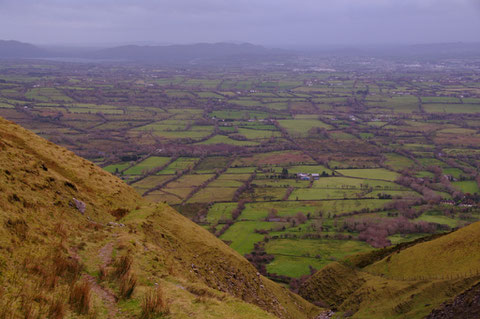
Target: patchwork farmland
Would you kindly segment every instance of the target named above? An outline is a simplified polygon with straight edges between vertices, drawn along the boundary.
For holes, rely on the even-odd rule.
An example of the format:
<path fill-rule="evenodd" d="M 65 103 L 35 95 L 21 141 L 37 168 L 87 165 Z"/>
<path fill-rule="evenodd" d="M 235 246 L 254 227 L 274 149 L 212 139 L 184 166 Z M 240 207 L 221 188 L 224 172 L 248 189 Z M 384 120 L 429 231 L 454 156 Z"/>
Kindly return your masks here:
<path fill-rule="evenodd" d="M 341 70 L 336 71 L 248 70 L 193 70 L 145 69 L 123 67 L 59 64 L 48 62 L 12 66 L 2 62 L 0 76 L 0 116 L 12 120 L 100 165 L 107 171 L 120 177 L 151 201 L 166 202 L 223 240 L 253 263 L 260 272 L 279 282 L 287 284 L 348 255 L 412 240 L 433 233 L 446 232 L 479 220 L 480 114 L 480 75 L 422 71 L 400 73 Z M 31 75 L 32 68 L 43 77 Z"/>

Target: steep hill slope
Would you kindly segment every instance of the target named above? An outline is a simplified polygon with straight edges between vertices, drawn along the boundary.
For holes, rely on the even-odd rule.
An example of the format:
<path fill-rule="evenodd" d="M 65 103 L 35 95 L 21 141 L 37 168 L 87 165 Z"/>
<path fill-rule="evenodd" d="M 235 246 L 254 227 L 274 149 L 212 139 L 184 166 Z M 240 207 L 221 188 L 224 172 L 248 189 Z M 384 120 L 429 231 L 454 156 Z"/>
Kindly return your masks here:
<path fill-rule="evenodd" d="M 139 318 L 275 318 L 314 318 L 319 309 L 262 276 L 242 257 L 208 232 L 182 216 L 166 205 L 154 205 L 145 202 L 126 184 L 92 164 L 4 119 L 0 120 L 0 318 Z"/>
<path fill-rule="evenodd" d="M 452 233 L 411 244 L 405 244 L 395 248 L 390 248 L 352 257 L 340 263 L 333 263 L 318 272 L 302 287 L 300 294 L 310 301 L 323 302 L 343 313 L 347 313 L 356 318 L 423 318 L 443 303 L 462 293 L 480 281 L 480 223 L 475 223 Z"/>

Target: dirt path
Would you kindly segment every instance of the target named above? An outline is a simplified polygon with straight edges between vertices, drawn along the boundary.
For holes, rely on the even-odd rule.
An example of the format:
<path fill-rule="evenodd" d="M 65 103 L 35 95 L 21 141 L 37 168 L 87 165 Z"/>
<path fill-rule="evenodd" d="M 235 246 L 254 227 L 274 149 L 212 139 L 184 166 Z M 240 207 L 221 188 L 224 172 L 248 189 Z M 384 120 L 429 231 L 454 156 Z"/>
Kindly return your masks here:
<path fill-rule="evenodd" d="M 86 273 L 82 275 L 82 279 L 90 283 L 92 291 L 99 297 L 102 299 L 103 303 L 106 308 L 108 312 L 108 319 L 113 319 L 118 318 L 117 316 L 119 312 L 117 305 L 117 298 L 113 292 L 109 289 L 104 287 L 97 283 L 97 279 L 93 276 Z M 112 255 L 114 243 L 112 240 L 102 247 L 98 252 L 98 256 L 101 261 L 101 267 L 105 267 L 111 264 L 112 260 Z M 71 255 L 78 260 L 81 260 L 76 251 L 70 251 Z"/>
<path fill-rule="evenodd" d="M 90 275 L 85 275 L 86 280 L 90 282 L 95 293 L 102 298 L 103 302 L 105 306 L 108 310 L 108 318 L 111 319 L 117 318 L 118 310 L 117 304 L 117 299 L 114 293 L 109 289 L 102 286 L 97 283 L 96 278 Z M 101 261 L 101 266 L 102 268 L 106 267 L 112 263 L 112 255 L 114 243 L 112 240 L 105 245 L 98 251 L 98 256 Z"/>
<path fill-rule="evenodd" d="M 92 291 L 98 296 L 102 299 L 104 305 L 108 311 L 108 319 L 113 319 L 117 318 L 118 310 L 117 304 L 117 299 L 113 292 L 108 289 L 103 287 L 97 283 L 96 278 L 88 274 L 83 274 L 82 278 L 90 283 Z"/>
<path fill-rule="evenodd" d="M 114 242 L 109 242 L 99 250 L 98 255 L 102 262 L 102 267 L 105 267 L 111 264 L 112 260 L 112 255 Z"/>

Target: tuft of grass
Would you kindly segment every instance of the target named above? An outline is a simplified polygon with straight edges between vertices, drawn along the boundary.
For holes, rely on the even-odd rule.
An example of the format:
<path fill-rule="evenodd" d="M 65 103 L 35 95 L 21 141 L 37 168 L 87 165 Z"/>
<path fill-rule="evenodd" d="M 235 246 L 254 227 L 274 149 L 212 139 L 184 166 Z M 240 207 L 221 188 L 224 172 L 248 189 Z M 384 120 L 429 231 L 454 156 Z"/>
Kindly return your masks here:
<path fill-rule="evenodd" d="M 54 231 L 62 240 L 66 240 L 68 235 L 68 233 L 66 225 L 62 222 L 58 222 L 54 227 Z"/>
<path fill-rule="evenodd" d="M 142 305 L 142 310 L 140 318 L 143 319 L 148 319 L 155 318 L 161 315 L 166 315 L 170 313 L 169 305 L 162 288 L 160 287 L 155 287 L 157 288 L 147 291 L 143 298 Z"/>
<path fill-rule="evenodd" d="M 113 275 L 118 278 L 125 276 L 131 269 L 133 262 L 131 255 L 127 254 L 122 256 L 116 261 L 116 262 L 114 266 L 115 268 Z"/>
<path fill-rule="evenodd" d="M 59 299 L 55 299 L 50 306 L 48 314 L 48 318 L 55 319 L 63 319 L 65 316 L 66 312 L 65 305 L 63 301 Z"/>
<path fill-rule="evenodd" d="M 20 239 L 25 240 L 27 236 L 28 230 L 29 228 L 25 220 L 21 218 L 9 218 L 4 224 L 5 228 L 7 229 L 13 234 L 19 237 Z"/>
<path fill-rule="evenodd" d="M 137 284 L 137 279 L 136 275 L 132 272 L 130 271 L 125 274 L 119 278 L 119 289 L 120 297 L 123 299 L 129 299 L 132 295 L 134 291 Z"/>
<path fill-rule="evenodd" d="M 23 303 L 22 306 L 24 314 L 24 318 L 27 319 L 35 319 L 39 317 L 39 314 L 37 309 L 31 301 L 31 299 L 29 303 Z"/>
<path fill-rule="evenodd" d="M 81 263 L 77 259 L 67 256 L 61 252 L 59 248 L 57 248 L 52 258 L 53 263 L 55 271 L 51 274 L 53 275 L 65 278 L 71 283 L 77 281 L 80 276 L 81 272 L 83 268 Z"/>
<path fill-rule="evenodd" d="M 108 271 L 105 266 L 101 265 L 99 268 L 98 277 L 100 281 L 101 281 L 105 280 L 108 276 Z"/>
<path fill-rule="evenodd" d="M 82 314 L 88 314 L 90 310 L 91 306 L 91 284 L 85 280 L 81 280 L 71 286 L 69 301 L 72 307 L 77 313 Z"/>

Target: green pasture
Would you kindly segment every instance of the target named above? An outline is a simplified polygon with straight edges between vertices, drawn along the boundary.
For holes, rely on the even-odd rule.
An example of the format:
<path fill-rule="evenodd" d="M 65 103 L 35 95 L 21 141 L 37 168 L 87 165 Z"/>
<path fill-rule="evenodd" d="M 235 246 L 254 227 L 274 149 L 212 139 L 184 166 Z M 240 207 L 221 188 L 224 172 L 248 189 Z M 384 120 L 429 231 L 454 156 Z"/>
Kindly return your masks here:
<path fill-rule="evenodd" d="M 151 170 L 155 168 L 166 164 L 170 159 L 169 157 L 165 157 L 151 156 L 125 171 L 124 174 L 127 175 L 139 175 L 143 173 L 144 171 Z"/>
<path fill-rule="evenodd" d="M 352 177 L 370 179 L 376 179 L 390 181 L 395 181 L 400 175 L 397 173 L 386 169 L 380 168 L 373 169 L 341 169 L 336 171 L 345 176 Z"/>
<path fill-rule="evenodd" d="M 315 161 L 311 157 L 300 151 L 293 151 L 279 151 L 263 153 L 256 154 L 252 156 L 246 157 L 240 157 L 236 160 L 234 162 L 232 166 L 250 166 L 254 165 L 263 167 L 266 166 L 288 166 L 298 164 L 315 164 Z"/>
<path fill-rule="evenodd" d="M 124 163 L 118 163 L 106 166 L 107 167 L 103 167 L 103 169 L 110 173 L 115 173 L 116 170 L 121 171 L 128 167 L 131 164 L 127 162 L 122 162 Z"/>
<path fill-rule="evenodd" d="M 348 240 L 322 239 L 278 239 L 270 240 L 265 246 L 266 252 L 275 256 L 275 258 L 267 267 L 268 272 L 287 276 L 298 277 L 310 273 L 309 269 L 309 265 L 317 269 L 321 269 L 326 265 L 333 261 L 340 260 L 350 255 L 372 250 L 374 248 L 363 242 Z"/>
<path fill-rule="evenodd" d="M 252 251 L 254 247 L 254 243 L 263 240 L 264 235 L 255 233 L 254 230 L 257 229 L 269 229 L 275 226 L 275 223 L 254 221 L 237 221 L 219 238 L 223 240 L 231 241 L 230 247 L 232 248 L 242 255 L 243 255 Z"/>
<path fill-rule="evenodd" d="M 330 125 L 320 121 L 316 120 L 298 119 L 292 120 L 278 120 L 279 124 L 284 128 L 291 134 L 301 135 L 305 135 L 313 128 L 317 128 L 331 129 Z"/>
<path fill-rule="evenodd" d="M 425 104 L 423 107 L 427 112 L 432 113 L 451 113 L 455 114 L 462 113 L 470 114 L 475 113 L 479 113 L 480 111 L 480 104 Z"/>
<path fill-rule="evenodd" d="M 298 165 L 300 166 L 296 166 L 288 167 L 288 172 L 291 174 L 305 173 L 308 174 L 321 174 L 324 172 L 327 174 L 331 175 L 332 171 L 324 166 L 322 165 Z"/>
<path fill-rule="evenodd" d="M 385 164 L 390 166 L 397 170 L 400 170 L 408 168 L 415 166 L 415 162 L 412 160 L 408 158 L 398 154 L 394 153 L 387 153 L 389 154 L 384 154 L 386 158 Z"/>
<path fill-rule="evenodd" d="M 203 189 L 202 189 L 193 196 L 187 203 L 200 203 L 221 202 L 227 202 L 232 201 L 234 194 L 238 187 L 229 187 L 209 186 Z"/>
<path fill-rule="evenodd" d="M 202 160 L 197 166 L 196 168 L 196 172 L 201 173 L 208 173 L 215 172 L 216 169 L 220 169 L 225 168 L 230 160 L 228 157 L 217 156 L 213 156 L 211 157 L 207 157 Z"/>
<path fill-rule="evenodd" d="M 480 190 L 476 181 L 455 181 L 457 182 L 452 182 L 452 185 L 456 188 L 460 190 L 464 193 L 469 193 L 471 194 L 480 192 Z"/>
<path fill-rule="evenodd" d="M 145 178 L 131 185 L 133 187 L 141 194 L 150 189 L 155 187 L 170 178 L 171 178 L 171 175 L 155 176 L 148 176 Z"/>
<path fill-rule="evenodd" d="M 158 175 L 162 175 L 175 174 L 175 173 L 186 169 L 190 167 L 193 167 L 194 165 L 198 160 L 198 158 L 186 157 L 181 157 L 176 160 L 170 164 L 164 169 L 156 174 Z"/>
<path fill-rule="evenodd" d="M 290 196 L 288 200 L 330 200 L 334 199 L 338 200 L 356 198 L 361 197 L 362 190 L 356 189 L 337 189 L 315 188 L 311 188 L 309 189 L 295 189 Z"/>
<path fill-rule="evenodd" d="M 258 145 L 258 143 L 253 141 L 247 141 L 235 140 L 223 135 L 216 135 L 207 140 L 195 144 L 200 145 L 204 145 L 221 144 L 225 144 L 237 146 L 253 146 Z"/>

